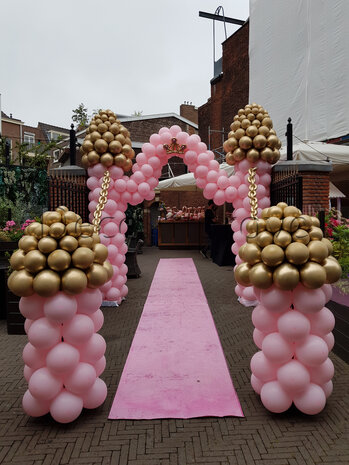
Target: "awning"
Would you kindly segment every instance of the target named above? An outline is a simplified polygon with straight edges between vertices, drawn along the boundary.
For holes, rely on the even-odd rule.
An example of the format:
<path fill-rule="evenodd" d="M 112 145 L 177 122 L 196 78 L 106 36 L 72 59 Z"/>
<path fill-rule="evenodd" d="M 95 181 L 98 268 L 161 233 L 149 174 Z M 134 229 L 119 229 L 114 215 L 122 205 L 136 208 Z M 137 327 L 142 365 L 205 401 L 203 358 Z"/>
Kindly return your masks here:
<path fill-rule="evenodd" d="M 329 198 L 344 198 L 346 197 L 344 193 L 343 193 L 331 182 L 330 181 L 329 194 Z"/>

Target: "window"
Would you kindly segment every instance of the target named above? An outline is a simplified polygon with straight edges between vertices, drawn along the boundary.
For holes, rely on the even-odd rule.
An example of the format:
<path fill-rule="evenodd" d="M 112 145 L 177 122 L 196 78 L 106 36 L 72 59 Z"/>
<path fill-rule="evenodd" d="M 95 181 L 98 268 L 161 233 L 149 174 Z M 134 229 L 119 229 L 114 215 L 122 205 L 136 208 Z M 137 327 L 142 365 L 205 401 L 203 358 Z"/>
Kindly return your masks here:
<path fill-rule="evenodd" d="M 34 146 L 35 144 L 35 135 L 34 133 L 24 132 L 24 143 L 28 144 L 28 148 L 30 148 Z"/>
<path fill-rule="evenodd" d="M 58 161 L 60 153 L 60 150 L 58 149 L 56 150 L 54 150 L 53 153 L 53 161 L 56 162 Z"/>

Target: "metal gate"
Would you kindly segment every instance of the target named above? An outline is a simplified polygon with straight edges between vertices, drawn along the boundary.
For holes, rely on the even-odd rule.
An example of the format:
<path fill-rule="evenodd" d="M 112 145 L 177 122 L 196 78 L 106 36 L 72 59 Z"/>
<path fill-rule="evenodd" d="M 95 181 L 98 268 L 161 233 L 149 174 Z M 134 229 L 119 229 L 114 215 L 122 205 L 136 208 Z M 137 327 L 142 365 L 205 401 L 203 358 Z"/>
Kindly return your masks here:
<path fill-rule="evenodd" d="M 302 210 L 303 204 L 303 188 L 302 177 L 299 176 L 297 171 L 293 169 L 287 169 L 289 170 L 274 172 L 272 174 L 272 179 L 270 192 L 271 196 L 271 205 L 275 205 L 279 202 L 285 202 L 289 205 L 293 205 Z"/>

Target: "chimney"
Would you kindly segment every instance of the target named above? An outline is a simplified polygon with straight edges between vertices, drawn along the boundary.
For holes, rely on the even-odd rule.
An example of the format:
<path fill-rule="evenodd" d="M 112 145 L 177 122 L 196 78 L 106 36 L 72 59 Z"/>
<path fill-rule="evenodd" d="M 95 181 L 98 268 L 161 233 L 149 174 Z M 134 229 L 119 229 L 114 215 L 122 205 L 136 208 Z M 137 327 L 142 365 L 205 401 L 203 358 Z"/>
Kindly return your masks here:
<path fill-rule="evenodd" d="M 180 116 L 189 120 L 196 124 L 198 124 L 198 108 L 193 105 L 192 102 L 186 101 L 184 103 L 180 105 Z"/>

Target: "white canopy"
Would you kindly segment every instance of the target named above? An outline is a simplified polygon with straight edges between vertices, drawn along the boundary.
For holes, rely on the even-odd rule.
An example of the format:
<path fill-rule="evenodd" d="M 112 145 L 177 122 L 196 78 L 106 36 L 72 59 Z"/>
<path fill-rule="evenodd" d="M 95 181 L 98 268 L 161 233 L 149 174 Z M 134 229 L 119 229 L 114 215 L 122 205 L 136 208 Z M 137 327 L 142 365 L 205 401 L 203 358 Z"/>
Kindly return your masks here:
<path fill-rule="evenodd" d="M 327 163 L 330 161 L 334 165 L 349 165 L 349 146 L 332 144 L 326 144 L 326 143 L 310 141 L 311 142 L 299 142 L 293 146 L 293 159 L 303 161 L 313 161 Z M 284 145 L 280 151 L 281 156 L 279 160 L 283 161 L 287 159 L 287 149 Z"/>
<path fill-rule="evenodd" d="M 182 175 L 160 181 L 156 189 L 165 190 L 197 190 L 196 184 L 196 180 L 193 173 L 187 173 Z M 234 174 L 234 166 L 229 165 L 225 162 L 220 164 L 220 168 L 225 170 L 229 177 Z"/>

